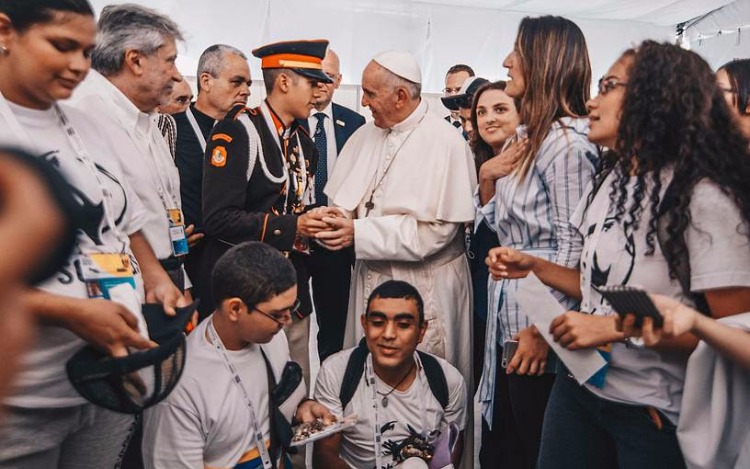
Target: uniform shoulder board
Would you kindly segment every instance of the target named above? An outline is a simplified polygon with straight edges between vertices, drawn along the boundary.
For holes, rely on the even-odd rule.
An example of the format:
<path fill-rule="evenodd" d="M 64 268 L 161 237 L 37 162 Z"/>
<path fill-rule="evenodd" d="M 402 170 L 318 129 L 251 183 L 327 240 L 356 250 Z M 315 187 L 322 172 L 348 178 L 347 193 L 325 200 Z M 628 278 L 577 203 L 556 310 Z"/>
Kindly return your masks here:
<path fill-rule="evenodd" d="M 246 112 L 250 115 L 256 116 L 258 112 L 256 108 L 250 108 L 240 104 L 231 109 L 228 113 L 226 118 L 233 120 L 237 120 L 242 114 L 242 113 Z"/>

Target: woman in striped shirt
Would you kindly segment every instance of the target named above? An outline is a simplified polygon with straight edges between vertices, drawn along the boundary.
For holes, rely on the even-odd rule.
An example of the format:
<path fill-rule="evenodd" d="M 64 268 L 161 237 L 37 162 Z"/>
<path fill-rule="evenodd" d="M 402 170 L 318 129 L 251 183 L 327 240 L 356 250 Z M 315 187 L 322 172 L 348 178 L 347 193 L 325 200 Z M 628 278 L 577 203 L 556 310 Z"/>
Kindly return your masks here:
<path fill-rule="evenodd" d="M 545 16 L 536 18 L 524 18 L 520 25 L 514 49 L 504 61 L 509 77 L 505 91 L 512 98 L 520 99 L 521 125 L 516 134 L 527 141 L 511 173 L 492 182 L 481 177 L 477 200 L 479 222 L 484 221 L 496 232 L 500 244 L 567 266 L 576 266 L 580 256 L 582 239 L 567 222 L 594 174 L 597 150 L 587 139 L 588 127 L 585 104 L 589 96 L 591 73 L 584 35 L 574 23 L 564 18 Z M 483 374 L 479 388 L 484 424 L 480 462 L 488 467 L 499 464 L 513 468 L 535 468 L 545 407 L 554 378 L 554 357 L 549 354 L 547 345 L 516 301 L 517 280 L 503 279 L 489 282 L 489 305 Z M 517 350 L 505 369 L 501 369 L 502 348 L 516 345 L 511 341 L 517 341 Z M 568 309 L 576 306 L 576 301 L 556 292 L 559 301 Z"/>

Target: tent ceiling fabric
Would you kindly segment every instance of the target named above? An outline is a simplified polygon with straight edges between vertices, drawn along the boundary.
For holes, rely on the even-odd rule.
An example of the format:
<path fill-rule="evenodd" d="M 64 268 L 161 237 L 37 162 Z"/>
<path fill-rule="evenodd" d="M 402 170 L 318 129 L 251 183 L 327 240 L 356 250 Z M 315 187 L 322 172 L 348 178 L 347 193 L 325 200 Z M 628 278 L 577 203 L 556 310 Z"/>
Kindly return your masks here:
<path fill-rule="evenodd" d="M 699 16 L 733 2 L 734 0 L 583 0 L 434 0 L 427 1 L 417 0 L 401 0 L 397 3 L 415 3 L 438 4 L 459 7 L 481 8 L 527 14 L 551 14 L 583 19 L 625 20 L 646 22 L 658 25 L 674 25 Z M 382 4 L 381 0 L 376 4 Z"/>
<path fill-rule="evenodd" d="M 511 51 L 519 22 L 527 15 L 552 14 L 567 16 L 580 26 L 586 37 L 592 64 L 594 82 L 604 73 L 621 52 L 647 38 L 663 41 L 674 41 L 676 23 L 686 21 L 729 4 L 731 0 L 392 0 L 329 0 L 314 2 L 307 0 L 213 0 L 205 3 L 192 0 L 130 0 L 166 13 L 184 29 L 186 41 L 180 48 L 181 70 L 185 75 L 195 76 L 194 65 L 201 52 L 211 44 L 224 43 L 236 46 L 248 54 L 254 80 L 260 79 L 259 62 L 249 55 L 253 48 L 270 42 L 304 38 L 327 38 L 340 57 L 344 83 L 359 84 L 361 72 L 372 57 L 387 49 L 407 50 L 416 56 L 422 70 L 424 91 L 439 92 L 443 87 L 444 72 L 455 63 L 468 63 L 479 75 L 492 80 L 505 78 L 502 60 Z M 128 0 L 91 0 L 97 12 L 109 3 L 124 3 Z M 750 5 L 750 0 L 736 0 L 736 4 Z"/>

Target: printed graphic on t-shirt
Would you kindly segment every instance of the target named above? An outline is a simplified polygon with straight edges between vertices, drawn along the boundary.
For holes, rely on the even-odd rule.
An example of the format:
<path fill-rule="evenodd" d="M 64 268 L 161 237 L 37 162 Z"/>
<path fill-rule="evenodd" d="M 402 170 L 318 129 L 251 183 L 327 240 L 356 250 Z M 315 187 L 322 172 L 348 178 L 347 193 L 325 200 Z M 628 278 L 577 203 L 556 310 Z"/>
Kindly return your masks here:
<path fill-rule="evenodd" d="M 592 258 L 591 275 L 590 283 L 595 289 L 607 285 L 624 285 L 629 283 L 635 265 L 636 247 L 632 229 L 623 230 L 619 227 L 620 222 L 614 216 L 609 216 L 604 220 L 598 244 L 613 243 L 623 249 L 617 259 L 606 255 L 604 260 L 600 260 L 599 253 L 595 252 Z M 592 245 L 591 240 L 597 224 L 593 223 L 586 230 L 584 237 L 584 246 L 590 249 Z M 588 257 L 585 252 L 581 259 L 581 267 L 585 272 L 588 267 L 585 262 Z M 593 305 L 596 311 L 597 305 Z"/>
<path fill-rule="evenodd" d="M 405 429 L 409 435 L 405 437 L 401 437 L 404 433 L 404 424 L 400 423 L 396 420 L 392 420 L 381 426 L 382 444 L 383 467 L 378 469 L 391 469 L 411 457 L 418 457 L 426 461 L 434 451 L 434 447 L 432 444 L 437 438 L 440 432 L 437 430 L 430 432 L 424 437 L 410 425 L 406 424 Z M 395 437 L 388 438 L 389 433 Z"/>
<path fill-rule="evenodd" d="M 96 185 L 91 184 L 93 177 L 85 182 L 76 177 L 75 183 L 71 183 L 71 179 L 75 178 L 71 168 L 66 168 L 61 164 L 60 149 L 55 149 L 44 153 L 40 158 L 51 164 L 66 176 L 67 185 L 79 206 L 82 215 L 78 235 L 77 244 L 80 250 L 87 245 L 93 247 L 113 246 L 112 240 L 105 241 L 105 237 L 114 237 L 106 221 L 103 202 L 100 188 Z M 115 222 L 119 227 L 124 220 L 128 207 L 128 203 L 125 190 L 116 177 L 105 168 L 98 164 L 94 163 L 97 171 L 112 196 L 115 213 Z M 85 282 L 71 263 L 69 259 L 55 278 L 60 284 L 71 284 L 76 276 L 79 282 Z M 131 255 L 131 264 L 134 268 L 135 274 L 139 273 L 138 265 Z M 88 171 L 78 167 L 78 171 Z M 82 164 L 77 161 L 73 164 Z"/>

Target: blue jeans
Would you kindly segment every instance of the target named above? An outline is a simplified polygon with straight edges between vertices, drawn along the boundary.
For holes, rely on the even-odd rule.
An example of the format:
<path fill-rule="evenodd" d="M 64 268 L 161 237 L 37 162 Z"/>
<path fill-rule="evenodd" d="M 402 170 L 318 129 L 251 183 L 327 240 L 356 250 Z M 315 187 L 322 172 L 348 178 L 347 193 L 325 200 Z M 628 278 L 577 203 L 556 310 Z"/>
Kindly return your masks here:
<path fill-rule="evenodd" d="M 600 398 L 578 383 L 565 372 L 560 371 L 557 376 L 546 410 L 542 434 L 542 442 L 538 464 L 539 469 L 635 468 L 640 469 L 661 469 L 684 468 L 685 464 L 675 433 L 676 427 L 661 413 L 652 408 L 618 403 Z"/>

